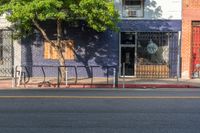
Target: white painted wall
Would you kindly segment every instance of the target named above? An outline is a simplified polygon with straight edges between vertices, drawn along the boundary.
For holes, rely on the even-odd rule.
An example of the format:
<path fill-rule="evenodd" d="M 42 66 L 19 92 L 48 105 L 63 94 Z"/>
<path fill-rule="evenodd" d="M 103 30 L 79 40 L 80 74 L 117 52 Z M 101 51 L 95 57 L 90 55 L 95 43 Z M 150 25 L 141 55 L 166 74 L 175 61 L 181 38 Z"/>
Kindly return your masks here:
<path fill-rule="evenodd" d="M 0 16 L 0 29 L 5 29 L 5 28 L 10 26 L 12 24 L 5 19 L 5 15 L 6 14 Z"/>
<path fill-rule="evenodd" d="M 14 53 L 14 66 L 20 66 L 21 64 L 21 41 L 19 40 L 15 40 L 13 41 Z"/>
<path fill-rule="evenodd" d="M 144 0 L 144 17 L 140 18 L 127 18 L 130 19 L 166 19 L 173 20 L 181 19 L 182 17 L 182 0 Z M 115 0 L 115 5 L 118 10 L 122 18 L 122 0 Z"/>

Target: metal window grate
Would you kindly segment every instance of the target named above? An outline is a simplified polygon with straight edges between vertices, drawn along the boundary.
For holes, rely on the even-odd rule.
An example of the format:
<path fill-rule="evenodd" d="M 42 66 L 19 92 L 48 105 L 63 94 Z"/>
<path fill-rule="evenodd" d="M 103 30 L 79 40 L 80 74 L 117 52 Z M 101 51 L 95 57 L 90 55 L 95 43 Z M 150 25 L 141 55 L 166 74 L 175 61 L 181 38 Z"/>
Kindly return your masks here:
<path fill-rule="evenodd" d="M 160 32 L 139 32 L 137 35 L 138 38 L 137 43 L 137 59 L 136 72 L 136 76 L 139 78 L 172 78 L 177 76 L 177 65 L 178 45 L 178 33 Z"/>

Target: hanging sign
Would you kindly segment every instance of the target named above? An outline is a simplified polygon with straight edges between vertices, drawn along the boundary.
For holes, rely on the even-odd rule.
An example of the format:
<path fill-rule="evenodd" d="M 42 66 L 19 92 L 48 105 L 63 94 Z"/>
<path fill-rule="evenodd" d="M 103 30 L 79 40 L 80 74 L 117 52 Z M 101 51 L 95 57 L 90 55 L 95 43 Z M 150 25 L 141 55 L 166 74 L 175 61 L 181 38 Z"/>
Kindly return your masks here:
<path fill-rule="evenodd" d="M 158 48 L 158 46 L 151 40 L 150 40 L 148 45 L 147 46 L 147 52 L 150 54 L 155 54 L 157 52 Z"/>

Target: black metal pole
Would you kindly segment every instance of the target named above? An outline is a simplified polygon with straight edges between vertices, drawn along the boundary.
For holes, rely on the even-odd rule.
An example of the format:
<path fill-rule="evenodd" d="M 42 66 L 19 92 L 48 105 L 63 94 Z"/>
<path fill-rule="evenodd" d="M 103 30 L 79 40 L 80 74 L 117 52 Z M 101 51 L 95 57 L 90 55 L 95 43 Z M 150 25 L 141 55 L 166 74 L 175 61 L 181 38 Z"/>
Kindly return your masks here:
<path fill-rule="evenodd" d="M 44 77 L 43 78 L 43 84 L 46 80 L 46 77 L 43 66 L 41 66 L 42 72 Z"/>
<path fill-rule="evenodd" d="M 77 84 L 78 76 L 77 70 L 77 66 L 73 67 L 75 68 L 75 72 L 76 78 L 75 76 L 76 80 L 75 78 L 75 84 Z"/>
<path fill-rule="evenodd" d="M 60 78 L 60 72 L 59 74 L 60 70 L 58 65 L 58 69 L 57 82 L 57 86 L 59 89 L 60 85 L 60 81 L 59 76 Z"/>

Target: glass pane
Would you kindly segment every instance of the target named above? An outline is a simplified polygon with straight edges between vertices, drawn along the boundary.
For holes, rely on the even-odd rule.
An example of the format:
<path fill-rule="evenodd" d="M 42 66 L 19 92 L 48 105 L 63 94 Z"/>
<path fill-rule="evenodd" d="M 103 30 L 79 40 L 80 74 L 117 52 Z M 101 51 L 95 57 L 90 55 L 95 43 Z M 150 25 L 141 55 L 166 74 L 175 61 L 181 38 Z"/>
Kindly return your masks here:
<path fill-rule="evenodd" d="M 125 74 L 127 76 L 132 76 L 134 75 L 134 71 L 135 55 L 135 48 L 133 47 L 122 47 L 121 50 L 121 62 L 122 66 L 121 71 L 121 75 Z M 125 72 L 124 70 L 125 73 L 123 73 L 123 63 L 125 68 Z"/>
<path fill-rule="evenodd" d="M 121 32 L 121 44 L 124 45 L 134 45 L 135 43 L 135 34 L 131 32 Z"/>
<path fill-rule="evenodd" d="M 143 33 L 138 33 L 138 37 L 137 52 L 137 61 L 138 65 L 154 65 L 158 64 L 161 65 L 168 64 L 169 60 L 169 55 L 168 38 L 168 33 L 161 33 L 163 32 L 158 33 L 142 32 Z"/>
<path fill-rule="evenodd" d="M 141 6 L 141 1 L 139 0 L 125 0 L 125 5 L 128 6 Z"/>

